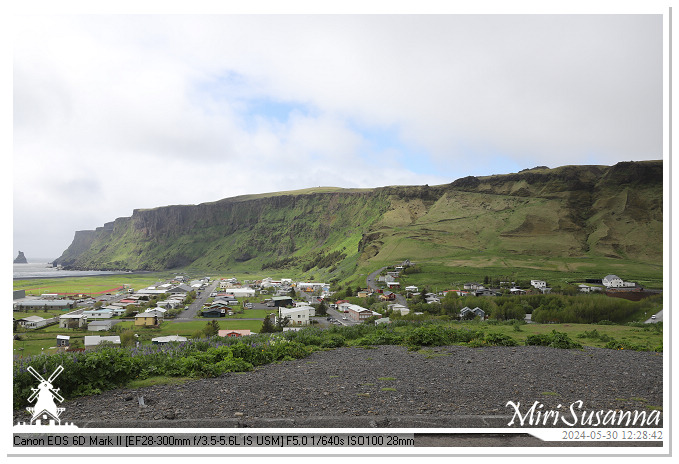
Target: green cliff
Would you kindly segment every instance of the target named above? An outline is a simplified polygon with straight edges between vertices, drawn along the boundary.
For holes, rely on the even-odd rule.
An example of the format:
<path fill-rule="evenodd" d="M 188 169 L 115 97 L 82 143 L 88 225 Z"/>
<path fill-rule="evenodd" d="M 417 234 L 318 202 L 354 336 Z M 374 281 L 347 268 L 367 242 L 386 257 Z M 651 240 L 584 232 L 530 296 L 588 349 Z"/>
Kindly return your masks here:
<path fill-rule="evenodd" d="M 536 168 L 513 174 L 463 178 L 442 186 L 397 186 L 369 189 L 324 188 L 237 197 L 198 205 L 170 206 L 134 211 L 131 217 L 118 219 L 93 231 L 81 231 L 55 264 L 80 269 L 159 270 L 185 268 L 258 272 L 264 270 L 287 269 L 313 273 L 318 277 L 342 280 L 358 270 L 407 259 L 473 266 L 492 256 L 508 267 L 519 265 L 527 259 L 595 259 L 620 260 L 656 266 L 662 265 L 663 193 L 663 161 L 618 163 L 614 166 L 566 166 L 554 169 Z"/>

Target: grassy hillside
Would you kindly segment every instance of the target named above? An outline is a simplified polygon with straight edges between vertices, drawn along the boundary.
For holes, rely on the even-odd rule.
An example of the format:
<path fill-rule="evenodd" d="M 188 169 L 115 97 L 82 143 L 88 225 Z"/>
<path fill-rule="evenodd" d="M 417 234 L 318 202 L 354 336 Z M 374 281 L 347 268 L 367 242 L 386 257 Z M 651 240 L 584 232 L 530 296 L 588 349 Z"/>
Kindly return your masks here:
<path fill-rule="evenodd" d="M 614 166 L 566 166 L 554 169 L 536 168 L 513 174 L 482 177 L 467 177 L 442 186 L 402 186 L 349 190 L 327 187 L 290 192 L 242 196 L 194 206 L 175 206 L 135 211 L 131 218 L 121 218 L 95 231 L 82 231 L 57 262 L 77 268 L 118 269 L 175 269 L 214 270 L 237 273 L 288 272 L 300 277 L 360 283 L 364 275 L 378 268 L 408 259 L 427 265 L 422 268 L 450 282 L 458 278 L 488 275 L 527 275 L 542 279 L 567 273 L 573 278 L 600 278 L 613 272 L 628 280 L 644 281 L 655 287 L 662 286 L 662 161 L 620 163 Z"/>

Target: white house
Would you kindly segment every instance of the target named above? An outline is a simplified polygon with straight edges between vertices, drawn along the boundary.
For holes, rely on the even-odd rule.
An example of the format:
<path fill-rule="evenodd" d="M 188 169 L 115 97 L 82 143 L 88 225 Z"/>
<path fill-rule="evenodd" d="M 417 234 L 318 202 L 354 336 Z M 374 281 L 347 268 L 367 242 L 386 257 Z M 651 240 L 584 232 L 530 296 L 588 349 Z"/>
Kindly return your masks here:
<path fill-rule="evenodd" d="M 107 331 L 111 329 L 113 324 L 113 320 L 100 320 L 98 321 L 94 321 L 90 322 L 87 326 L 88 331 Z"/>
<path fill-rule="evenodd" d="M 624 282 L 622 279 L 615 275 L 608 275 L 602 279 L 602 283 L 605 287 L 610 288 L 633 287 L 637 285 L 632 282 Z"/>
<path fill-rule="evenodd" d="M 183 342 L 187 341 L 187 338 L 185 337 L 180 336 L 176 335 L 173 336 L 171 335 L 167 336 L 165 336 L 153 338 L 151 340 L 152 344 L 165 344 L 173 342 Z"/>
<path fill-rule="evenodd" d="M 474 317 L 480 317 L 482 320 L 485 316 L 485 312 L 481 309 L 478 307 L 474 308 L 473 310 L 468 307 L 464 307 L 460 312 L 460 316 L 464 318 L 465 317 L 469 314 L 474 314 Z"/>
<path fill-rule="evenodd" d="M 406 292 L 415 293 L 419 291 L 417 286 L 407 286 L 405 289 Z"/>
<path fill-rule="evenodd" d="M 84 345 L 86 350 L 95 348 L 103 342 L 107 342 L 112 343 L 116 345 L 120 345 L 121 341 L 120 340 L 120 336 L 103 336 L 94 335 L 90 336 L 84 336 Z"/>
<path fill-rule="evenodd" d="M 85 326 L 87 318 L 84 314 L 68 314 L 60 316 L 59 321 L 59 328 L 68 328 L 71 321 L 77 321 L 77 327 L 79 328 Z"/>
<path fill-rule="evenodd" d="M 18 324 L 28 329 L 35 329 L 43 327 L 49 323 L 52 319 L 45 319 L 41 317 L 37 316 L 28 316 L 18 320 Z"/>
<path fill-rule="evenodd" d="M 315 311 L 313 307 L 309 306 L 299 306 L 291 308 L 285 308 L 281 307 L 279 310 L 279 318 L 282 319 L 288 317 L 290 322 L 288 323 L 292 326 L 301 325 L 308 325 L 310 320 L 311 316 L 315 315 Z"/>
<path fill-rule="evenodd" d="M 547 287 L 547 283 L 545 281 L 539 280 L 531 280 L 531 286 L 532 286 L 537 289 L 541 289 Z"/>
<path fill-rule="evenodd" d="M 407 307 L 397 303 L 393 303 L 395 304 L 390 304 L 386 307 L 394 312 L 398 312 L 402 315 L 406 315 L 410 312 L 408 307 L 407 309 Z"/>
<path fill-rule="evenodd" d="M 231 295 L 236 298 L 251 298 L 255 296 L 255 290 L 249 287 L 244 287 L 240 288 L 227 288 L 223 290 L 227 295 Z"/>
<path fill-rule="evenodd" d="M 157 316 L 159 320 L 160 320 L 164 319 L 166 311 L 168 311 L 164 308 L 156 307 L 157 308 L 148 309 L 143 313 L 141 314 L 146 314 L 150 316 Z"/>

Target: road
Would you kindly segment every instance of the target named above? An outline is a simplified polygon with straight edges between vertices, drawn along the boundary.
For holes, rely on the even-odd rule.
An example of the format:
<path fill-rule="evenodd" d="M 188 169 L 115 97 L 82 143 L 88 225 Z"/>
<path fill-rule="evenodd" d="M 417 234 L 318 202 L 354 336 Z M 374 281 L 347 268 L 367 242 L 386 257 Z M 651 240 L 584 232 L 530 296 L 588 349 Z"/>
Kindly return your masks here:
<path fill-rule="evenodd" d="M 198 311 L 204 306 L 207 300 L 213 292 L 214 293 L 219 282 L 215 280 L 208 285 L 205 290 L 199 291 L 196 298 L 178 317 L 173 320 L 176 321 L 201 320 L 206 320 L 203 318 L 198 318 L 197 315 Z"/>
<path fill-rule="evenodd" d="M 663 320 L 663 310 L 660 310 L 659 312 L 655 314 L 655 319 L 651 318 L 648 319 L 644 322 L 647 323 L 653 323 L 662 322 Z"/>
<path fill-rule="evenodd" d="M 366 281 L 368 289 L 372 291 L 376 291 L 380 288 L 377 285 L 377 276 L 387 267 L 383 267 L 368 275 Z M 405 297 L 399 293 L 394 292 L 396 296 L 396 301 L 397 303 L 407 307 L 407 301 Z"/>

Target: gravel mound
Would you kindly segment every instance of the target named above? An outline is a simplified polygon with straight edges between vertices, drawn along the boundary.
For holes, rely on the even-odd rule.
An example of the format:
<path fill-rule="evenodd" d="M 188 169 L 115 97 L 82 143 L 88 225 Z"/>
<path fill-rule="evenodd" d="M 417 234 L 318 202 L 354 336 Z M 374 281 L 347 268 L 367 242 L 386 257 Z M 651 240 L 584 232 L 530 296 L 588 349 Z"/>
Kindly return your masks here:
<path fill-rule="evenodd" d="M 267 424 L 272 427 L 311 426 L 315 427 L 390 426 L 456 426 L 491 427 L 505 426 L 513 413 L 507 402 L 521 403 L 526 409 L 536 401 L 544 405 L 543 410 L 567 409 L 572 402 L 581 401 L 586 411 L 613 410 L 649 411 L 663 406 L 663 354 L 590 348 L 582 350 L 566 350 L 534 346 L 473 348 L 458 346 L 440 347 L 411 352 L 400 346 L 380 346 L 372 348 L 348 347 L 314 353 L 307 358 L 263 366 L 247 373 L 229 373 L 217 378 L 190 381 L 180 385 L 155 386 L 138 389 L 122 389 L 64 402 L 61 420 L 89 427 L 157 427 L 210 426 L 257 427 Z M 30 420 L 26 412 L 16 411 L 13 422 Z"/>

